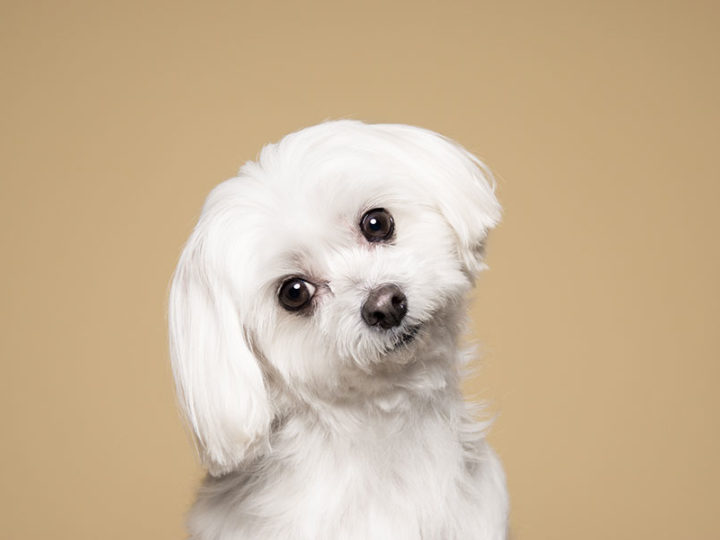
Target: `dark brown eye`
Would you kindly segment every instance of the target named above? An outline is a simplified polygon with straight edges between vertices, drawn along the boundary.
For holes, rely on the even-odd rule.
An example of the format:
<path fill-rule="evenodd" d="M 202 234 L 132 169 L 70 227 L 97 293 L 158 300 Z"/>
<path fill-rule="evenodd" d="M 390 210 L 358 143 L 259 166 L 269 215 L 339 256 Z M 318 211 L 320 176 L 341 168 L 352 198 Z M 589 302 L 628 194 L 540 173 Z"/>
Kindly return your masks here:
<path fill-rule="evenodd" d="M 394 222 L 392 216 L 384 208 L 377 208 L 369 211 L 364 214 L 360 223 L 360 229 L 367 240 L 371 242 L 379 242 L 388 240 L 392 237 L 394 230 Z"/>
<path fill-rule="evenodd" d="M 293 277 L 286 280 L 281 286 L 278 295 L 279 301 L 282 307 L 289 311 L 298 311 L 306 307 L 310 302 L 315 292 L 315 286 L 302 279 L 297 277 Z"/>

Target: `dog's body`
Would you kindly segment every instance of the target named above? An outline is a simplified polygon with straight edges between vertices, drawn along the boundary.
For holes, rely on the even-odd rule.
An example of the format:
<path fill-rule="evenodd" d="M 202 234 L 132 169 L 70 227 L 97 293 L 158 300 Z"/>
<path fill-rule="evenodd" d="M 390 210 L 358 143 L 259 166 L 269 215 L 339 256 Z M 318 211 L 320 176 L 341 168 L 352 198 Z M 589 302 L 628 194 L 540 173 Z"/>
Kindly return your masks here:
<path fill-rule="evenodd" d="M 499 220 L 499 208 L 483 166 L 459 146 L 428 131 L 410 127 L 342 121 L 323 124 L 298 132 L 263 150 L 258 163 L 246 164 L 239 176 L 215 188 L 180 261 L 171 292 L 170 323 L 173 362 L 180 398 L 210 473 L 191 512 L 190 530 L 196 540 L 279 539 L 464 539 L 503 540 L 506 531 L 507 499 L 501 465 L 484 440 L 483 426 L 473 420 L 459 391 L 459 372 L 464 360 L 457 343 L 464 322 L 465 298 L 482 263 L 485 234 Z"/>
<path fill-rule="evenodd" d="M 499 463 L 470 420 L 462 411 L 462 405 L 455 399 L 445 404 L 446 410 L 432 410 L 394 415 L 364 411 L 349 412 L 348 424 L 353 427 L 333 432 L 311 412 L 292 418 L 273 436 L 271 454 L 244 470 L 218 478 L 208 477 L 191 516 L 191 529 L 194 538 L 321 539 L 500 539 L 504 537 L 506 506 L 503 474 Z M 416 407 L 423 408 L 428 404 L 418 403 Z"/>

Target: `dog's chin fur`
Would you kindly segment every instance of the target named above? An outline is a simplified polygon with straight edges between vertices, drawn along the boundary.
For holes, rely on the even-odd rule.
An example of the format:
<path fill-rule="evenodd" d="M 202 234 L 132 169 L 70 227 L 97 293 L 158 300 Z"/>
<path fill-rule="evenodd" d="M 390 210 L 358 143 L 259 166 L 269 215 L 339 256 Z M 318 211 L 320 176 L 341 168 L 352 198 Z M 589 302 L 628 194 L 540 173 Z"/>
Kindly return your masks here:
<path fill-rule="evenodd" d="M 466 297 L 482 267 L 486 235 L 501 215 L 490 173 L 476 158 L 454 143 L 428 130 L 400 125 L 373 125 L 341 120 L 304 129 L 264 148 L 257 161 L 246 164 L 237 177 L 218 185 L 209 196 L 198 223 L 183 252 L 171 287 L 169 312 L 171 351 L 180 402 L 209 473 L 190 515 L 189 526 L 193 539 L 505 539 L 508 500 L 501 465 L 483 438 L 485 425 L 475 421 L 458 388 L 465 355 L 457 346 L 465 323 Z M 407 314 L 388 330 L 366 323 L 360 311 L 370 292 L 384 283 L 396 285 L 407 296 Z M 312 300 L 298 313 L 283 309 L 277 295 L 284 280 L 297 276 L 314 285 Z M 359 226 L 365 212 L 381 207 L 393 216 L 394 234 L 382 242 L 368 242 Z"/>

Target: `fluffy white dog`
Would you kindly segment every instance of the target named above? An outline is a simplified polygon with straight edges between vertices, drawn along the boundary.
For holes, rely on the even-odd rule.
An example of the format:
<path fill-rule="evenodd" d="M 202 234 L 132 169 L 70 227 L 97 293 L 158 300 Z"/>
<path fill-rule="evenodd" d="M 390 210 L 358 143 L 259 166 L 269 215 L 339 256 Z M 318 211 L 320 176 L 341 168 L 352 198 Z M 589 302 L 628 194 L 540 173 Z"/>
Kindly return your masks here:
<path fill-rule="evenodd" d="M 453 142 L 433 132 L 404 125 L 369 125 L 354 121 L 335 121 L 304 129 L 264 148 L 257 161 L 245 164 L 237 177 L 218 185 L 209 196 L 179 262 L 171 289 L 169 315 L 172 360 L 180 401 L 209 474 L 189 515 L 191 538 L 206 540 L 265 539 L 505 539 L 508 503 L 502 468 L 460 393 L 459 378 L 465 355 L 457 347 L 465 319 L 466 297 L 483 262 L 483 245 L 488 231 L 499 221 L 500 211 L 489 172 L 475 157 Z"/>

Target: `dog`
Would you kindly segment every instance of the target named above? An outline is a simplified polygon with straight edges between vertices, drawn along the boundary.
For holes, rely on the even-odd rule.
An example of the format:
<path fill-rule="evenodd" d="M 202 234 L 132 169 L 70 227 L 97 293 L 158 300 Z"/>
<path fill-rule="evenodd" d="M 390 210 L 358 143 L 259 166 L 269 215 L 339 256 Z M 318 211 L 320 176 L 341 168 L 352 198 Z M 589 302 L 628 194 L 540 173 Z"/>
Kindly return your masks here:
<path fill-rule="evenodd" d="M 479 160 L 453 141 L 419 127 L 340 120 L 305 128 L 263 148 L 257 159 L 244 165 L 237 176 L 216 186 L 209 195 L 175 270 L 169 297 L 170 348 L 179 401 L 208 474 L 188 517 L 189 532 L 194 540 L 283 539 L 439 539 L 500 540 L 506 538 L 508 502 L 503 468 L 484 438 L 487 424 L 476 421 L 458 386 L 468 354 L 458 347 L 466 319 L 467 296 L 483 263 L 487 235 L 502 216 L 491 174 Z"/>

